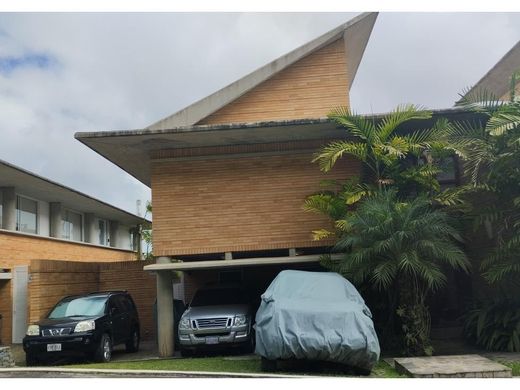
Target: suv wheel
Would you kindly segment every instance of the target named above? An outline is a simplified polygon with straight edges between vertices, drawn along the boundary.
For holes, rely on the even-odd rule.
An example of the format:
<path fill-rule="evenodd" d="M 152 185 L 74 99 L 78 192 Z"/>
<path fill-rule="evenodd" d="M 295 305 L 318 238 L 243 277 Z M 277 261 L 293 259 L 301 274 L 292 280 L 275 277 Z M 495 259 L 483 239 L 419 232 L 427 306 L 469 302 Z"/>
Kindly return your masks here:
<path fill-rule="evenodd" d="M 26 353 L 26 366 L 35 366 L 39 364 L 39 360 L 37 359 L 35 355 L 28 353 Z"/>
<path fill-rule="evenodd" d="M 193 355 L 193 351 L 188 349 L 182 349 L 181 347 L 180 352 L 181 357 L 187 358 L 188 357 L 192 357 Z"/>
<path fill-rule="evenodd" d="M 276 360 L 272 360 L 262 357 L 261 358 L 261 370 L 265 372 L 273 372 L 277 370 L 277 362 Z"/>
<path fill-rule="evenodd" d="M 138 328 L 134 328 L 131 333 L 131 337 L 127 340 L 126 345 L 126 351 L 129 352 L 137 352 L 139 349 L 140 337 Z"/>
<path fill-rule="evenodd" d="M 101 338 L 100 342 L 95 354 L 95 361 L 98 362 L 105 363 L 110 362 L 112 354 L 112 342 L 110 337 L 108 334 L 104 333 Z"/>

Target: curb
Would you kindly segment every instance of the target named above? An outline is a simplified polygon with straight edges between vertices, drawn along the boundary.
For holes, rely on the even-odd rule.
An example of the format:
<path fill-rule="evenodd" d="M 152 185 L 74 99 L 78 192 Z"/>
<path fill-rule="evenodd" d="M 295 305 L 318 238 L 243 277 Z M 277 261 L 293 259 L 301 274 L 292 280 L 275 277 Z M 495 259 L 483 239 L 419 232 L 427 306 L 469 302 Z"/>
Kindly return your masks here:
<path fill-rule="evenodd" d="M 312 378 L 316 376 L 291 375 L 273 374 L 254 374 L 244 373 L 222 372 L 186 371 L 152 370 L 130 370 L 108 369 L 82 369 L 60 368 L 21 368 L 0 368 L 0 377 L 36 377 L 40 376 L 53 377 L 65 377 L 68 375 L 74 376 L 95 377 L 111 376 L 122 377 L 193 377 L 206 378 L 210 377 L 215 378 L 294 378 Z"/>

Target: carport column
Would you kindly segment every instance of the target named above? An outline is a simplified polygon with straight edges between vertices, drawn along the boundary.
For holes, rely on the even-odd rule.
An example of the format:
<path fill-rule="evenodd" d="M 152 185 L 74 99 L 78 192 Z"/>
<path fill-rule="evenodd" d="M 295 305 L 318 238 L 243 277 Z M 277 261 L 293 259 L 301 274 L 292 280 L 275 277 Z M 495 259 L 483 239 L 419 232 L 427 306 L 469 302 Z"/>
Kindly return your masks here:
<path fill-rule="evenodd" d="M 58 202 L 50 202 L 50 237 L 61 238 L 62 236 L 62 204 Z"/>
<path fill-rule="evenodd" d="M 173 282 L 172 271 L 166 270 L 157 272 L 157 310 L 158 332 L 158 341 L 159 357 L 169 357 L 174 355 L 174 331 L 173 294 Z M 166 256 L 156 257 L 156 264 L 166 264 L 171 263 L 171 258 Z"/>
<path fill-rule="evenodd" d="M 2 228 L 8 230 L 16 230 L 16 196 L 14 187 L 1 187 L 0 190 L 2 193 Z"/>

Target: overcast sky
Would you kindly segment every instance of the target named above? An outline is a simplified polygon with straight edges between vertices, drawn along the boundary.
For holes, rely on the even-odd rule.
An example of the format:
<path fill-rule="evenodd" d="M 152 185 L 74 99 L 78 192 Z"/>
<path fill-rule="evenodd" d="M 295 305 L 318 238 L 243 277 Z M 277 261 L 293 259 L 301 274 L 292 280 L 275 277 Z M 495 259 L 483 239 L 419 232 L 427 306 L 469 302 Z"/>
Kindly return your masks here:
<path fill-rule="evenodd" d="M 148 188 L 73 138 L 74 132 L 132 129 L 142 128 L 215 91 L 276 58 L 354 17 L 357 13 L 211 14 L 168 13 L 164 14 L 0 14 L 0 158 L 14 164 L 135 213 L 137 199 L 150 200 L 150 192 Z M 474 84 L 520 39 L 520 13 L 384 13 L 379 15 L 351 91 L 351 102 L 355 112 L 364 113 L 389 111 L 398 104 L 410 102 L 433 108 L 449 108 L 463 89 Z"/>

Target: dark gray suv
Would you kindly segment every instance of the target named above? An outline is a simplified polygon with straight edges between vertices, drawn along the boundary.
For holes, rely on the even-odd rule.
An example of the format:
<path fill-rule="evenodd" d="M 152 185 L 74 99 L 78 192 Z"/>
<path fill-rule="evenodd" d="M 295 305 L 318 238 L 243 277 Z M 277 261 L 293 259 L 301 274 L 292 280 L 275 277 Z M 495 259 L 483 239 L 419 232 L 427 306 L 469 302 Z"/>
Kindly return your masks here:
<path fill-rule="evenodd" d="M 109 292 L 98 292 L 84 295 L 70 296 L 64 298 L 58 302 L 45 318 L 34 324 L 29 325 L 23 341 L 23 347 L 26 354 L 26 362 L 28 366 L 62 357 L 82 355 L 99 362 L 107 362 L 111 360 L 113 346 L 125 343 L 127 352 L 134 352 L 139 349 L 140 335 L 140 327 L 138 314 L 134 301 L 126 291 L 111 291 Z"/>
<path fill-rule="evenodd" d="M 178 328 L 180 348 L 182 356 L 188 356 L 197 351 L 204 349 L 213 349 L 219 347 L 228 347 L 239 348 L 249 351 L 253 351 L 255 339 L 253 326 L 254 312 L 249 296 L 244 289 L 233 287 L 213 287 L 198 290 L 181 318 Z"/>

